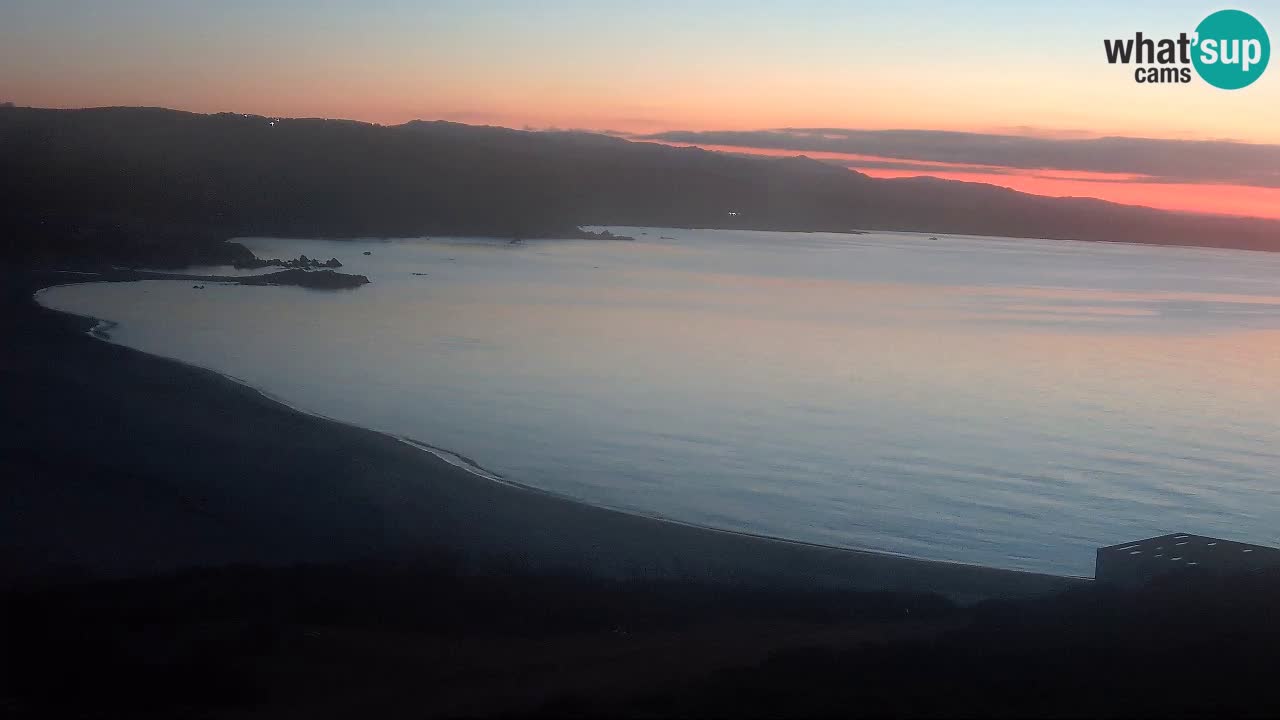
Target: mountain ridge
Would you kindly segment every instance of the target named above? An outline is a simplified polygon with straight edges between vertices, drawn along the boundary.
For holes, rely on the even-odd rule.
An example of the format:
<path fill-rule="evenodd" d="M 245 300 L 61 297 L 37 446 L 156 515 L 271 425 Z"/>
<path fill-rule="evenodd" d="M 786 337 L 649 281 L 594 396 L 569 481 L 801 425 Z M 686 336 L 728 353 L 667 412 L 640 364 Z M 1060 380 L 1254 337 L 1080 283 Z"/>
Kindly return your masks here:
<path fill-rule="evenodd" d="M 0 189 L 10 201 L 0 212 L 5 231 L 0 246 L 4 258 L 48 263 L 77 257 L 125 263 L 226 261 L 226 238 L 248 235 L 343 237 L 450 235 L 525 237 L 581 236 L 580 226 L 615 225 L 818 231 L 879 230 L 1280 250 L 1280 220 L 1177 213 L 1092 199 L 1036 196 L 997 186 L 924 177 L 880 179 L 804 156 L 762 157 L 639 141 L 582 131 L 531 131 L 437 120 L 387 126 L 348 120 L 278 118 L 234 113 L 204 114 L 155 108 L 62 109 L 0 108 Z"/>

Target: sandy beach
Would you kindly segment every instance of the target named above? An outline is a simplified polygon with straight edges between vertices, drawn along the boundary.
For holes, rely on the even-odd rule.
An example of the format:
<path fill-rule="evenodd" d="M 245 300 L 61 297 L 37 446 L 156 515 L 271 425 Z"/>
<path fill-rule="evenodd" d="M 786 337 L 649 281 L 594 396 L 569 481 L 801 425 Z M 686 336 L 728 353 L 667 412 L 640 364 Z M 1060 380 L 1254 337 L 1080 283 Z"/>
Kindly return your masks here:
<path fill-rule="evenodd" d="M 296 412 L 218 374 L 89 338 L 92 321 L 39 308 L 30 298 L 39 288 L 88 276 L 32 273 L 8 277 L 5 300 L 10 336 L 23 338 L 4 350 L 3 368 L 10 404 L 4 443 L 14 499 L 3 511 L 5 572 L 8 577 L 127 575 L 199 565 L 351 561 L 446 554 L 479 571 L 512 566 L 534 571 L 581 572 L 605 578 L 697 580 L 748 586 L 932 592 L 963 600 L 1053 592 L 1080 580 L 821 547 L 699 528 L 592 507 L 533 490 L 483 479 L 392 437 Z"/>

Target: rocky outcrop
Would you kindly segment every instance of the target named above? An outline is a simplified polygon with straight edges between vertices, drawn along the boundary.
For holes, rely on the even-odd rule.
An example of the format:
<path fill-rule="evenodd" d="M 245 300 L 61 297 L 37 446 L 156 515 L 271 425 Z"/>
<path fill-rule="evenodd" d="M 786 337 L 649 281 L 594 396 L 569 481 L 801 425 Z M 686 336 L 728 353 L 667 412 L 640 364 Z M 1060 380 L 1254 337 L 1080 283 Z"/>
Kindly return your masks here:
<path fill-rule="evenodd" d="M 347 289 L 369 284 L 369 279 L 363 275 L 339 273 L 329 270 L 310 271 L 299 269 L 289 269 L 283 271 L 254 276 L 239 278 L 238 283 L 244 285 L 289 285 L 315 289 Z"/>
<path fill-rule="evenodd" d="M 302 253 L 296 260 L 262 259 L 255 257 L 238 261 L 233 265 L 238 269 L 255 269 L 274 266 L 284 268 L 306 270 L 311 269 L 328 268 L 332 269 L 342 267 L 342 263 L 335 258 L 331 258 L 327 261 L 321 261 L 317 259 L 312 259 Z"/>

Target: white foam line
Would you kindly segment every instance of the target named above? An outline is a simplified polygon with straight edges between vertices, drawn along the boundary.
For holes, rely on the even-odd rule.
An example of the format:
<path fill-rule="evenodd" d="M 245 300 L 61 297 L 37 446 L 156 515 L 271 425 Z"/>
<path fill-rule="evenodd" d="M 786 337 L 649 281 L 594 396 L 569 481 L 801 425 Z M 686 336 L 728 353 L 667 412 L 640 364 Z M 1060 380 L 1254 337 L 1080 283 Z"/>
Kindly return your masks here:
<path fill-rule="evenodd" d="M 43 307 L 56 310 L 55 308 L 51 308 L 40 301 L 41 296 L 47 292 L 59 288 L 90 284 L 82 282 L 69 282 L 52 285 L 33 292 L 32 298 Z M 58 311 L 62 313 L 67 311 Z M 83 318 L 88 316 L 79 316 Z M 73 315 L 76 313 L 68 313 Z"/>
<path fill-rule="evenodd" d="M 245 379 L 198 364 L 170 357 L 166 359 L 209 372 L 253 391 L 264 398 L 298 413 L 350 427 L 376 432 L 434 456 L 473 475 L 509 486 L 538 491 L 539 489 L 509 481 L 498 474 L 487 470 L 466 456 L 408 437 L 370 428 L 298 406 L 251 383 Z M 32 294 L 33 299 L 44 308 L 97 321 L 85 334 L 102 341 L 128 347 L 114 340 L 107 331 L 119 326 L 117 322 L 54 308 L 41 301 L 41 297 L 46 291 L 85 283 L 65 283 L 41 289 Z"/>
<path fill-rule="evenodd" d="M 422 442 L 406 436 L 390 435 L 391 437 L 416 449 L 427 452 L 456 467 L 483 478 L 506 485 L 526 489 L 532 489 L 527 486 L 510 481 L 498 474 L 487 470 L 471 459 L 451 451 Z"/>
<path fill-rule="evenodd" d="M 95 338 L 105 340 L 111 340 L 110 331 L 119 325 L 117 323 L 109 320 L 97 319 L 97 323 L 87 331 L 87 334 Z"/>
<path fill-rule="evenodd" d="M 364 426 L 301 407 L 250 383 L 244 379 L 202 366 L 182 361 L 178 361 L 213 373 L 253 391 L 266 399 L 283 406 L 295 412 L 349 427 L 375 432 L 405 444 L 417 450 L 425 452 L 475 476 L 506 485 L 526 489 L 535 489 L 505 479 L 500 475 L 487 470 L 473 461 L 460 454 L 400 435 Z"/>
<path fill-rule="evenodd" d="M 43 308 L 95 321 L 94 325 L 84 333 L 88 336 L 109 342 L 111 339 L 108 331 L 118 326 L 116 322 L 103 319 L 90 315 L 83 315 L 51 307 L 40 300 L 41 296 L 48 291 L 63 287 L 68 287 L 88 284 L 81 282 L 63 283 L 40 289 L 33 293 L 32 299 Z M 52 271 L 62 273 L 88 275 L 97 275 L 97 273 L 85 273 L 73 271 Z"/>

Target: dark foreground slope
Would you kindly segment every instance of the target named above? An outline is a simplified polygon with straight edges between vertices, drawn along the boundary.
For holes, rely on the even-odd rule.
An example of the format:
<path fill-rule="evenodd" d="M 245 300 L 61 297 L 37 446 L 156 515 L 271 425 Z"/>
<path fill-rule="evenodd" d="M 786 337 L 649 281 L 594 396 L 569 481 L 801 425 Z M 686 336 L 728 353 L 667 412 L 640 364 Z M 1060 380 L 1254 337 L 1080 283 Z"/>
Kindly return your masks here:
<path fill-rule="evenodd" d="M 767 661 L 745 668 L 725 669 L 668 691 L 612 703 L 580 698 L 563 702 L 557 709 L 566 714 L 651 717 L 885 717 L 1273 717 L 1280 712 L 1280 691 L 1271 672 L 1280 660 L 1280 621 L 1273 609 L 1280 598 L 1280 573 L 1273 572 L 1215 580 L 1202 577 L 1169 577 L 1130 595 L 1105 588 L 1084 588 L 1051 598 L 990 603 L 952 615 L 952 627 L 936 633 L 861 643 L 821 644 L 773 653 Z"/>
<path fill-rule="evenodd" d="M 1202 585 L 1184 578 L 1129 595 L 1087 587 L 1052 598 L 994 602 L 966 608 L 915 595 L 749 591 L 684 583 L 591 581 L 579 577 L 521 574 L 475 576 L 439 567 L 366 568 L 317 566 L 282 569 L 240 568 L 194 571 L 149 579 L 0 594 L 0 706 L 15 716 L 135 717 L 404 718 L 506 715 L 613 717 L 1274 717 L 1280 705 L 1272 670 L 1280 659 L 1280 626 L 1272 609 L 1280 598 L 1280 576 L 1255 576 Z"/>
<path fill-rule="evenodd" d="M 230 264 L 246 251 L 216 241 L 239 235 L 324 237 L 454 235 L 536 237 L 576 235 L 579 225 L 601 224 L 841 231 L 858 228 L 1280 250 L 1280 223 L 1265 220 L 1184 215 L 1090 200 L 1037 197 L 986 185 L 926 179 L 880 180 L 806 158 L 752 158 L 573 132 L 529 132 L 437 122 L 416 122 L 394 127 L 321 119 L 271 119 L 233 114 L 203 115 L 156 109 L 47 110 L 6 107 L 0 115 L 0 257 L 41 261 L 92 259 L 139 265 Z"/>

